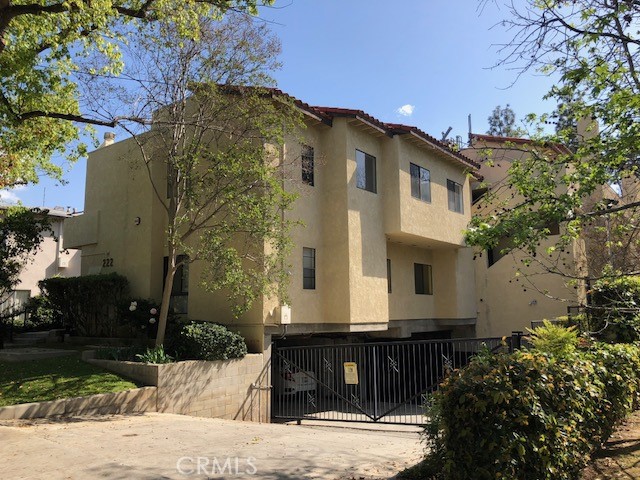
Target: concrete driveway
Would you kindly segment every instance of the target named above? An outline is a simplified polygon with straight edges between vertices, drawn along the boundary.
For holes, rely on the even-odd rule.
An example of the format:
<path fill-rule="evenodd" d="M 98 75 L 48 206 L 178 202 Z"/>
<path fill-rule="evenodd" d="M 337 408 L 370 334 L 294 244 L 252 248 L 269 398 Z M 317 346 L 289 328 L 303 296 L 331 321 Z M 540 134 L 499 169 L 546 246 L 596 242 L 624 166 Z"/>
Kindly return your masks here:
<path fill-rule="evenodd" d="M 165 414 L 146 414 L 53 420 L 11 421 L 0 422 L 0 456 L 3 460 L 2 479 L 183 479 L 226 478 L 294 479 L 309 478 L 334 479 L 366 479 L 389 478 L 404 468 L 418 462 L 423 451 L 416 428 L 371 425 L 371 430 L 319 425 L 259 424 Z"/>

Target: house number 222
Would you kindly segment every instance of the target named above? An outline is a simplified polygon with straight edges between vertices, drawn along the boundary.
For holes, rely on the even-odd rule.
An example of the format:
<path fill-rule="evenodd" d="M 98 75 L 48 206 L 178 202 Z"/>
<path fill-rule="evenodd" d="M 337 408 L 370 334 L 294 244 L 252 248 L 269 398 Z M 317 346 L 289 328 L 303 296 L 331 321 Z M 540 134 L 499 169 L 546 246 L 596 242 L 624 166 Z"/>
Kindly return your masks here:
<path fill-rule="evenodd" d="M 102 262 L 102 267 L 112 267 L 114 263 L 114 262 L 113 258 L 104 258 Z"/>

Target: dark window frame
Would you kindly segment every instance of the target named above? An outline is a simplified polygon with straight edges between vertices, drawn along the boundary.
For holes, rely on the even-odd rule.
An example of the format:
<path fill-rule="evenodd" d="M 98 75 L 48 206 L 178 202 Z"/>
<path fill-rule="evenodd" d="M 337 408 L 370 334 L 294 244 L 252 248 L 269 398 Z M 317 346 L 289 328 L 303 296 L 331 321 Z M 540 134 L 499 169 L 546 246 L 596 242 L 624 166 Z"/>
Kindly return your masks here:
<path fill-rule="evenodd" d="M 463 189 L 462 185 L 452 180 L 447 179 L 447 183 L 448 203 L 449 210 L 458 213 L 464 213 L 464 204 Z"/>
<path fill-rule="evenodd" d="M 411 191 L 412 197 L 418 199 L 427 203 L 431 203 L 431 187 L 430 170 L 413 163 L 410 163 Z M 423 177 L 426 171 L 427 179 L 425 183 Z M 427 189 L 422 188 L 426 182 Z"/>
<path fill-rule="evenodd" d="M 310 186 L 314 186 L 315 182 L 314 175 L 314 148 L 307 145 L 303 145 L 301 155 L 301 174 L 302 182 Z"/>
<path fill-rule="evenodd" d="M 428 264 L 414 263 L 414 275 L 415 293 L 422 295 L 433 295 L 433 277 L 432 266 Z"/>
<path fill-rule="evenodd" d="M 303 290 L 316 290 L 316 249 L 309 247 L 303 247 Z M 307 259 L 309 259 L 309 263 L 307 263 Z"/>
<path fill-rule="evenodd" d="M 358 149 L 356 149 L 356 186 L 360 189 L 368 191 L 375 194 L 377 193 L 377 172 L 376 157 Z M 359 174 L 363 168 L 364 170 L 363 175 Z"/>
<path fill-rule="evenodd" d="M 170 303 L 170 308 L 177 314 L 188 314 L 189 278 L 189 266 L 188 257 L 185 255 L 178 255 L 176 258 L 176 263 L 185 262 L 179 265 L 174 275 Z M 163 290 L 165 283 L 168 270 L 168 258 L 166 255 L 163 259 Z M 180 305 L 184 308 L 179 308 Z"/>

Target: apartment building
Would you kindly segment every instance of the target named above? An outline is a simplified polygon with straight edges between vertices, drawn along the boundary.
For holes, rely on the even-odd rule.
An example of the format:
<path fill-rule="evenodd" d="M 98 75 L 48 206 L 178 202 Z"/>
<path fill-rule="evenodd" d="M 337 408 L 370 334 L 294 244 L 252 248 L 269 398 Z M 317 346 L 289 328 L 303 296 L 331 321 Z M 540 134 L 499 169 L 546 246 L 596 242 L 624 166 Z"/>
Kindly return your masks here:
<path fill-rule="evenodd" d="M 55 207 L 48 211 L 52 230 L 44 233 L 44 237 L 39 249 L 26 263 L 20 274 L 20 281 L 9 297 L 4 299 L 0 306 L 0 311 L 10 309 L 19 311 L 29 298 L 40 294 L 38 281 L 56 276 L 71 277 L 80 275 L 81 271 L 80 263 L 81 259 L 79 251 L 72 249 L 64 249 L 63 244 L 65 233 L 65 223 L 74 217 L 74 213 L 61 207 Z"/>
<path fill-rule="evenodd" d="M 508 335 L 513 331 L 523 331 L 532 327 L 532 323 L 567 315 L 567 307 L 583 304 L 585 297 L 585 286 L 574 279 L 584 276 L 587 267 L 587 244 L 583 238 L 575 240 L 565 251 L 549 256 L 546 252 L 549 247 L 557 244 L 563 225 L 547 225 L 550 231 L 549 238 L 539 244 L 536 258 L 520 250 L 504 252 L 509 246 L 509 238 L 504 238 L 499 245 L 475 257 L 475 279 L 478 318 L 476 332 L 478 337 L 487 337 Z M 483 182 L 474 182 L 472 186 L 474 201 L 472 213 L 485 215 L 495 207 L 485 204 L 480 198 L 489 189 L 497 194 L 496 205 L 505 200 L 514 203 L 518 201 L 518 197 L 508 198 L 514 192 L 506 187 L 509 179 L 508 170 L 512 162 L 526 159 L 537 150 L 539 154 L 549 156 L 569 153 L 565 146 L 559 145 L 542 146 L 528 139 L 477 134 L 470 134 L 470 146 L 461 152 L 479 163 Z M 612 193 L 610 186 L 603 186 L 590 200 Z M 525 262 L 532 259 L 530 265 Z"/>
<path fill-rule="evenodd" d="M 286 169 L 285 187 L 299 195 L 287 217 L 303 223 L 294 230 L 290 266 L 289 305 L 279 305 L 275 298 L 257 300 L 250 311 L 234 320 L 224 292 L 211 293 L 198 286 L 203 266 L 196 261 L 181 273 L 177 303 L 189 318 L 224 323 L 244 335 L 251 351 L 263 352 L 275 336 L 308 340 L 319 335 L 356 339 L 375 337 L 402 338 L 433 335 L 473 336 L 476 321 L 473 252 L 464 245 L 463 232 L 471 218 L 471 175 L 477 175 L 478 164 L 415 127 L 383 122 L 359 110 L 310 106 L 298 100 L 291 99 L 303 115 L 306 128 L 286 142 L 279 160 Z M 82 249 L 82 274 L 117 272 L 128 277 L 134 296 L 159 299 L 162 291 L 166 220 L 162 207 L 156 199 L 132 139 L 113 143 L 109 142 L 90 154 L 88 162 L 84 214 L 72 219 L 65 237 L 65 247 Z M 153 175 L 166 175 L 166 166 L 158 164 Z"/>

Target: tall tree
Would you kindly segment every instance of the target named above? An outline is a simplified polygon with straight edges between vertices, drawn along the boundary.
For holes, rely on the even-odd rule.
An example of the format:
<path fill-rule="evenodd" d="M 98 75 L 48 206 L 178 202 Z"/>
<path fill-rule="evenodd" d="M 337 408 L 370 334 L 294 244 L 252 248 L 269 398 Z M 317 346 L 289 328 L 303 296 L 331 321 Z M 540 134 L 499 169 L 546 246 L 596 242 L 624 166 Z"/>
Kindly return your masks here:
<path fill-rule="evenodd" d="M 509 16 L 503 22 L 515 34 L 512 41 L 501 49 L 501 65 L 519 65 L 522 70 L 536 69 L 559 78 L 546 97 L 557 101 L 560 106 L 553 114 L 529 118 L 540 123 L 532 154 L 512 162 L 506 187 L 511 191 L 500 200 L 490 196 L 486 198 L 484 212 L 473 219 L 468 235 L 469 243 L 487 248 L 497 245 L 502 237 L 510 237 L 514 248 L 521 248 L 535 256 L 540 241 L 549 235 L 548 225 L 555 222 L 565 225 L 559 243 L 553 248 L 556 252 L 568 247 L 575 238 L 601 238 L 592 245 L 607 249 L 599 266 L 574 274 L 580 281 L 591 282 L 602 276 L 639 273 L 639 262 L 614 262 L 616 258 L 637 258 L 639 211 L 638 155 L 640 151 L 640 79 L 638 72 L 640 49 L 637 25 L 640 20 L 640 2 L 616 0 L 529 0 L 508 3 Z M 558 132 L 547 136 L 541 126 L 555 115 L 560 117 Z M 621 185 L 623 195 L 616 197 L 612 192 Z M 554 148 L 559 145 L 570 145 L 570 149 Z M 623 247 L 630 255 L 622 255 Z"/>
<path fill-rule="evenodd" d="M 515 113 L 508 103 L 503 109 L 500 105 L 495 107 L 492 113 L 488 118 L 489 130 L 486 132 L 490 135 L 509 137 L 515 137 L 520 135 L 524 132 L 515 126 L 515 119 L 516 121 Z"/>
<path fill-rule="evenodd" d="M 294 198 L 284 190 L 281 148 L 286 134 L 298 126 L 298 116 L 292 105 L 272 88 L 271 72 L 278 67 L 279 43 L 264 24 L 257 24 L 249 15 L 229 15 L 223 22 L 201 19 L 198 38 L 184 39 L 178 24 L 159 24 L 152 27 L 153 33 L 134 38 L 127 52 L 135 61 L 122 73 L 136 88 L 121 88 L 122 104 L 135 106 L 121 125 L 133 137 L 159 205 L 165 210 L 167 219 L 166 240 L 168 260 L 158 324 L 157 345 L 163 344 L 174 278 L 178 271 L 198 260 L 203 266 L 202 286 L 211 290 L 226 289 L 236 316 L 246 311 L 257 296 L 265 293 L 286 296 L 287 278 L 284 258 L 287 251 L 289 222 L 284 220 L 283 212 Z"/>
<path fill-rule="evenodd" d="M 55 154 L 66 153 L 68 160 L 74 160 L 85 153 L 86 147 L 79 141 L 79 125 L 115 125 L 119 119 L 87 108 L 89 98 L 83 95 L 82 82 L 96 75 L 120 75 L 126 60 L 117 47 L 117 42 L 135 32 L 139 35 L 151 31 L 150 25 L 171 22 L 183 32 L 197 36 L 198 18 L 218 18 L 230 9 L 255 13 L 259 0 L 0 0 L 0 188 L 37 180 L 39 171 L 58 177 L 62 170 L 51 160 Z M 264 0 L 265 5 L 274 0 Z"/>

